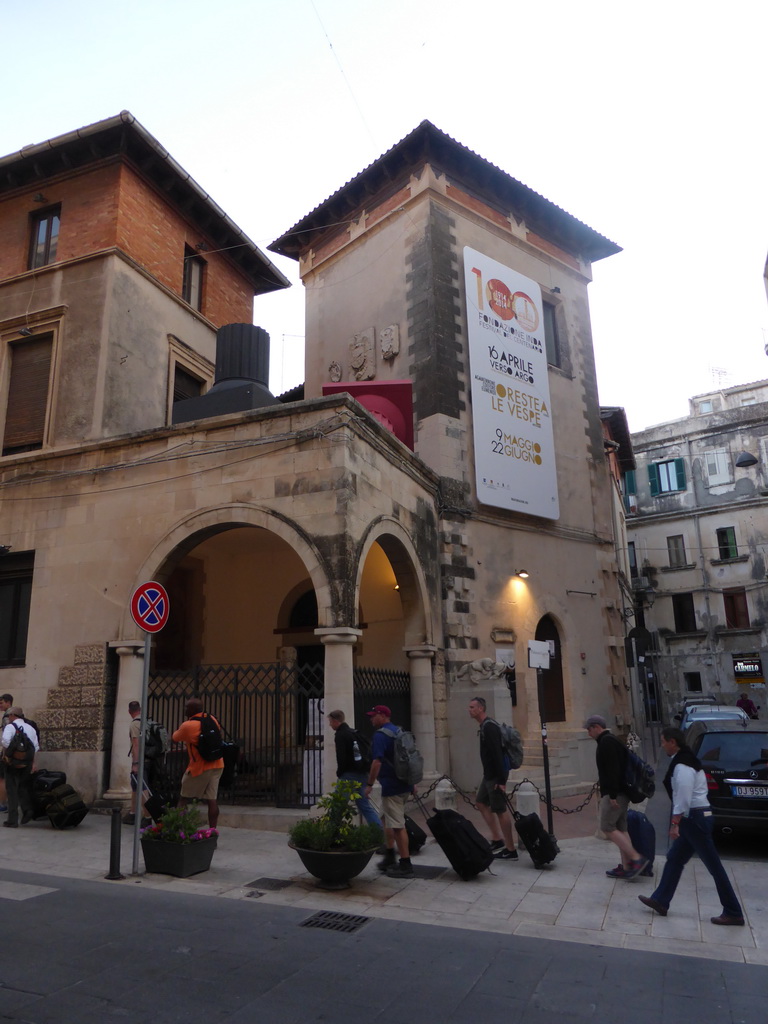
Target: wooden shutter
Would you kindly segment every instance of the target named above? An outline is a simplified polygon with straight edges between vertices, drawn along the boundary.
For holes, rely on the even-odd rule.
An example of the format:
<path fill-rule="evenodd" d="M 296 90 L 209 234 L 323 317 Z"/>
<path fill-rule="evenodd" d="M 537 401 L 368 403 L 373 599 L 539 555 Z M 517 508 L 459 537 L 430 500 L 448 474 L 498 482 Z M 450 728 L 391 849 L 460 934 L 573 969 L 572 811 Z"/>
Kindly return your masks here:
<path fill-rule="evenodd" d="M 648 466 L 648 472 L 651 496 L 656 496 L 661 492 L 659 477 L 658 467 L 655 463 Z"/>
<path fill-rule="evenodd" d="M 21 343 L 11 344 L 11 367 L 3 446 L 3 455 L 42 447 L 48 401 L 49 381 L 52 350 L 52 336 L 48 336 Z"/>
<path fill-rule="evenodd" d="M 677 490 L 686 490 L 686 476 L 684 458 L 676 458 L 674 462 L 677 480 Z"/>

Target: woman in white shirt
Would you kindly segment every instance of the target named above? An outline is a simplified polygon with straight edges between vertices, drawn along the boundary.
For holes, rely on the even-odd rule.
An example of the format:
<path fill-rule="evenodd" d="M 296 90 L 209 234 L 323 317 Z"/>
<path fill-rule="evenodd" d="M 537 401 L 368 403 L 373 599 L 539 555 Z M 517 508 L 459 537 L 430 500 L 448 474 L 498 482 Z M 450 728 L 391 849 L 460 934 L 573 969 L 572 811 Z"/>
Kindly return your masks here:
<path fill-rule="evenodd" d="M 707 779 L 700 762 L 685 744 L 682 731 L 674 727 L 665 727 L 661 733 L 661 745 L 672 760 L 664 780 L 664 785 L 672 801 L 670 836 L 673 841 L 668 851 L 666 862 L 659 885 L 651 897 L 639 896 L 639 900 L 661 916 L 666 916 L 684 868 L 695 852 L 714 879 L 723 910 L 721 916 L 710 918 L 714 925 L 744 926 L 742 909 L 713 842 L 713 818 L 707 795 Z"/>

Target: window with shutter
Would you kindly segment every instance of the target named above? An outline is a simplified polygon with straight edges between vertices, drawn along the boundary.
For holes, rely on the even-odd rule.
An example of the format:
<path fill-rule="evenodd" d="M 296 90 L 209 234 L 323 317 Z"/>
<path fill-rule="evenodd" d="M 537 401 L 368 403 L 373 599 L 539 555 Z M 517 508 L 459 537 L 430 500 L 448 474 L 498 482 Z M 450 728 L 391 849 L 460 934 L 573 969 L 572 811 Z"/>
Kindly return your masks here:
<path fill-rule="evenodd" d="M 53 339 L 51 334 L 27 341 L 10 343 L 11 361 L 2 454 L 7 455 L 38 449 L 43 446 L 49 391 L 49 384 Z"/>
<path fill-rule="evenodd" d="M 723 596 L 726 628 L 733 629 L 747 629 L 750 625 L 746 593 L 744 588 L 732 588 L 723 591 Z"/>
<path fill-rule="evenodd" d="M 677 458 L 670 460 L 648 465 L 648 471 L 651 496 L 656 496 L 662 493 L 667 493 L 687 489 L 684 458 Z"/>

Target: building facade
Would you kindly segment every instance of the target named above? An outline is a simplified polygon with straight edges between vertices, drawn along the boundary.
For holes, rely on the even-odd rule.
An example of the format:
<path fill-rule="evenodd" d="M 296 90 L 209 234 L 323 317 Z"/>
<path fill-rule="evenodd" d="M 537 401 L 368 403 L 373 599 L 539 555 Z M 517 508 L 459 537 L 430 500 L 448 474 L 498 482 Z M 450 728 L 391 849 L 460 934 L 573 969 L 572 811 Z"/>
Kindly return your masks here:
<path fill-rule="evenodd" d="M 634 588 L 643 625 L 651 635 L 651 681 L 657 720 L 668 720 L 682 698 L 709 693 L 732 705 L 745 689 L 759 705 L 763 694 L 768 637 L 768 581 L 766 577 L 766 545 L 768 541 L 768 380 L 698 395 L 689 401 L 689 416 L 631 435 L 638 469 L 625 475 L 625 499 Z"/>
<path fill-rule="evenodd" d="M 563 785 L 592 775 L 580 721 L 594 709 L 624 720 L 628 709 L 612 474 L 597 397 L 586 294 L 592 262 L 618 250 L 612 243 L 425 122 L 271 247 L 300 260 L 307 297 L 306 385 L 280 401 L 267 391 L 268 338 L 252 325 L 252 299 L 287 282 L 271 262 L 129 113 L 0 159 L 0 421 L 3 431 L 0 483 L 1 686 L 42 725 L 45 762 L 63 767 L 88 799 L 128 797 L 127 703 L 142 692 L 144 637 L 130 615 L 131 596 L 142 581 L 158 580 L 170 594 L 171 618 L 152 646 L 149 699 L 152 712 L 174 727 L 193 689 L 219 715 L 240 746 L 239 774 L 230 799 L 294 805 L 311 802 L 333 769 L 321 702 L 353 712 L 382 699 L 416 732 L 430 774 L 446 771 L 468 786 L 477 776 L 477 740 L 465 714 L 468 697 L 483 692 L 495 713 L 537 738 L 540 706 L 550 726 L 552 756 Z M 486 401 L 482 431 L 499 421 L 501 473 L 478 468 L 479 404 Z M 551 668 L 538 674 L 527 664 L 528 640 L 549 640 Z"/>

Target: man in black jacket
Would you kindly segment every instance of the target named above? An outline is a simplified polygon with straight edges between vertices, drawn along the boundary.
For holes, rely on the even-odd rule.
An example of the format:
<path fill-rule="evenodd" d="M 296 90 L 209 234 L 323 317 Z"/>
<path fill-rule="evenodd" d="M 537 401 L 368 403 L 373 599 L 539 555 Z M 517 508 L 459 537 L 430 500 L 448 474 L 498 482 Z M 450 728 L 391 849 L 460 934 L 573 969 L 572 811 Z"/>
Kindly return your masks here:
<path fill-rule="evenodd" d="M 627 816 L 629 797 L 625 789 L 625 780 L 627 748 L 607 730 L 606 720 L 601 715 L 591 715 L 584 723 L 587 733 L 597 742 L 596 761 L 601 798 L 599 827 L 621 852 L 621 864 L 605 873 L 610 877 L 632 879 L 646 867 L 648 860 L 640 855 L 633 847 L 628 833 Z"/>
<path fill-rule="evenodd" d="M 479 697 L 471 700 L 468 707 L 469 715 L 479 724 L 480 756 L 483 769 L 483 777 L 476 795 L 476 804 L 491 832 L 491 845 L 495 859 L 518 860 L 518 855 L 514 841 L 511 818 L 506 801 L 506 784 L 509 772 L 502 746 L 501 730 L 498 724 L 487 715 L 485 698 Z"/>
<path fill-rule="evenodd" d="M 383 828 L 381 819 L 365 790 L 371 764 L 370 757 L 364 756 L 357 732 L 346 723 L 344 711 L 334 710 L 328 714 L 328 721 L 334 735 L 337 764 L 337 779 L 360 782 L 360 795 L 356 802 L 357 809 L 367 823 Z"/>

